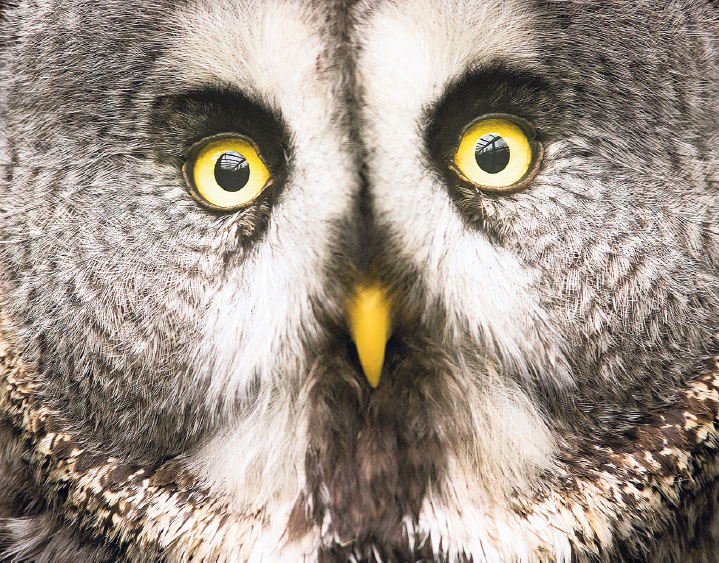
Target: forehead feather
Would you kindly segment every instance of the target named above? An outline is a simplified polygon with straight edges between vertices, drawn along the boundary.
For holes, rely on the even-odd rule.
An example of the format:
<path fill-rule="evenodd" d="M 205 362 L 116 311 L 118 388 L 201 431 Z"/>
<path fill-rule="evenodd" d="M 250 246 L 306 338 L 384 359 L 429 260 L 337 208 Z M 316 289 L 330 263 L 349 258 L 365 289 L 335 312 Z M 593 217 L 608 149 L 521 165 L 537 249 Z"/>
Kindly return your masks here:
<path fill-rule="evenodd" d="M 328 17 L 316 8 L 296 2 L 282 1 L 258 2 L 227 0 L 212 2 L 202 0 L 178 10 L 173 19 L 177 22 L 173 48 L 168 50 L 170 58 L 165 63 L 176 68 L 181 82 L 188 86 L 210 85 L 233 86 L 249 95 L 263 100 L 272 107 L 287 112 L 302 98 L 297 95 L 314 89 L 319 96 L 327 88 L 316 72 L 322 69 L 322 55 L 327 49 L 321 25 Z"/>
<path fill-rule="evenodd" d="M 536 51 L 535 32 L 536 24 L 534 15 L 526 2 L 521 3 L 513 0 L 489 1 L 465 0 L 444 1 L 440 0 L 424 1 L 410 0 L 405 2 L 385 2 L 377 9 L 369 9 L 375 2 L 363 2 L 358 9 L 360 13 L 366 12 L 366 18 L 360 17 L 360 41 L 362 48 L 360 67 L 368 81 L 385 76 L 393 82 L 393 88 L 371 88 L 372 96 L 378 96 L 377 102 L 384 106 L 416 111 L 439 96 L 447 84 L 465 72 L 498 61 L 528 65 Z"/>

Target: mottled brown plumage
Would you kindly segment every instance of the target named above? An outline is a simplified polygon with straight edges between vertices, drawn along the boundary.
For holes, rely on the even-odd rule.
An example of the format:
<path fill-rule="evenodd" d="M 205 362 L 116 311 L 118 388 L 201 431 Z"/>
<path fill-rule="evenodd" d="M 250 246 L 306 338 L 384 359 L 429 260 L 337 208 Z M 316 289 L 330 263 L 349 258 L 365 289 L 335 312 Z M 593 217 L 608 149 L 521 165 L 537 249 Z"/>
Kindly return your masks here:
<path fill-rule="evenodd" d="M 614 560 L 612 553 L 640 559 L 650 556 L 651 560 L 712 561 L 717 532 L 709 526 L 696 536 L 698 520 L 713 520 L 719 489 L 719 355 L 707 361 L 707 369 L 691 382 L 674 403 L 627 431 L 628 438 L 614 447 L 587 444 L 587 451 L 566 451 L 556 473 L 546 477 L 546 485 L 531 496 L 516 495 L 511 504 L 512 523 L 525 540 L 530 560 L 573 554 L 577 560 Z M 261 527 L 268 514 L 228 515 L 228 507 L 199 485 L 180 457 L 155 466 L 134 465 L 108 455 L 78 435 L 59 412 L 49 406 L 31 371 L 12 351 L 12 335 L 0 329 L 0 412 L 12 423 L 14 436 L 45 495 L 42 501 L 57 508 L 59 518 L 111 553 L 139 561 L 241 560 L 247 557 L 244 546 L 253 542 L 254 526 Z M 323 553 L 330 560 L 349 558 L 353 552 L 351 545 L 346 552 L 339 548 Z M 398 544 L 398 551 L 381 554 L 385 560 L 402 560 L 419 555 L 402 552 Z M 662 537 L 660 550 L 654 550 L 655 538 Z"/>

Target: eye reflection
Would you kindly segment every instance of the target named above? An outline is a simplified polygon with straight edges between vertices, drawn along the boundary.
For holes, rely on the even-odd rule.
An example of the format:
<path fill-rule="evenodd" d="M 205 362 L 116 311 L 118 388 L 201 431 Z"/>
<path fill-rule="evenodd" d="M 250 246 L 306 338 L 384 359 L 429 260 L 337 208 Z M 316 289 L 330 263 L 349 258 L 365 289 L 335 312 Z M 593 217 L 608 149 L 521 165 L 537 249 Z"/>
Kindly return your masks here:
<path fill-rule="evenodd" d="M 226 151 L 217 160 L 214 170 L 215 179 L 218 185 L 224 190 L 230 192 L 236 192 L 242 189 L 249 181 L 250 173 L 249 165 L 246 159 L 242 154 L 232 151 Z"/>
<path fill-rule="evenodd" d="M 503 137 L 494 133 L 489 133 L 484 135 L 476 142 L 475 149 L 475 158 L 478 166 L 484 171 L 490 174 L 495 174 L 500 172 L 506 168 L 510 159 L 510 152 L 508 144 Z"/>

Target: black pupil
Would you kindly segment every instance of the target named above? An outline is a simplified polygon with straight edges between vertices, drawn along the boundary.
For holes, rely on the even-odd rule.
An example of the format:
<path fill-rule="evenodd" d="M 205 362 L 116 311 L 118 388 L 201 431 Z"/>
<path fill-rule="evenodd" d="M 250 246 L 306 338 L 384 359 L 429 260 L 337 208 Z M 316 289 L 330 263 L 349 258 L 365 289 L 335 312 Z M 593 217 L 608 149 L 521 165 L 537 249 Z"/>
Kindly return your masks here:
<path fill-rule="evenodd" d="M 475 158 L 478 165 L 482 170 L 490 174 L 495 174 L 504 170 L 509 162 L 510 156 L 510 151 L 505 139 L 495 133 L 488 133 L 481 137 L 477 142 L 475 146 Z"/>
<path fill-rule="evenodd" d="M 222 154 L 216 162 L 214 173 L 215 179 L 220 187 L 229 192 L 236 192 L 240 190 L 247 184 L 250 174 L 250 169 L 247 160 L 239 153 L 232 151 L 227 151 Z"/>

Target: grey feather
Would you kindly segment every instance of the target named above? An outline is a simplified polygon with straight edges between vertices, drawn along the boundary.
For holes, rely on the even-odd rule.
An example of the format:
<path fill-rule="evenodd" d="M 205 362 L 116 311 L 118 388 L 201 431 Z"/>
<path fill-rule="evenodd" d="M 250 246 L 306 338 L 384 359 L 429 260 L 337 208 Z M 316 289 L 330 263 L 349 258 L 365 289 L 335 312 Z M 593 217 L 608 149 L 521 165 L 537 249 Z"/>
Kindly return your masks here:
<path fill-rule="evenodd" d="M 188 553 L 181 540 L 158 548 L 176 524 L 149 524 L 140 508 L 135 520 L 97 525 L 106 489 L 131 504 L 119 483 L 94 487 L 91 477 L 119 464 L 154 475 L 169 463 L 189 480 L 156 485 L 150 505 L 196 493 L 237 527 L 227 537 L 244 537 L 240 552 L 214 544 L 205 554 L 248 559 L 318 560 L 431 558 L 445 560 L 683 559 L 677 547 L 711 555 L 716 519 L 714 392 L 705 364 L 717 351 L 712 337 L 719 326 L 719 17 L 716 3 L 696 0 L 647 1 L 503 0 L 313 2 L 309 0 L 146 1 L 0 1 L 0 304 L 4 345 L 24 376 L 5 385 L 0 538 L 8 558 L 58 560 L 76 551 L 88 559 Z M 539 172 L 525 189 L 511 194 L 490 194 L 462 182 L 446 164 L 458 135 L 475 117 L 510 113 L 532 124 L 545 151 Z M 222 132 L 252 136 L 273 174 L 273 182 L 250 207 L 224 213 L 204 208 L 189 191 L 181 168 L 193 143 Z M 392 294 L 394 325 L 380 387 L 373 392 L 361 376 L 344 313 L 354 285 L 367 277 L 381 281 Z M 78 450 L 102 457 L 56 486 L 67 452 L 43 451 L 43 433 L 27 421 L 52 419 L 44 432 L 71 437 Z M 684 488 L 670 484 L 657 504 L 635 484 L 661 489 L 673 474 L 691 482 Z M 560 539 L 546 540 L 549 525 L 565 527 Z M 74 489 L 88 495 L 85 504 L 65 495 Z M 577 491 L 598 495 L 592 509 Z M 158 541 L 145 546 L 142 528 Z M 193 512 L 179 501 L 176 515 Z"/>

